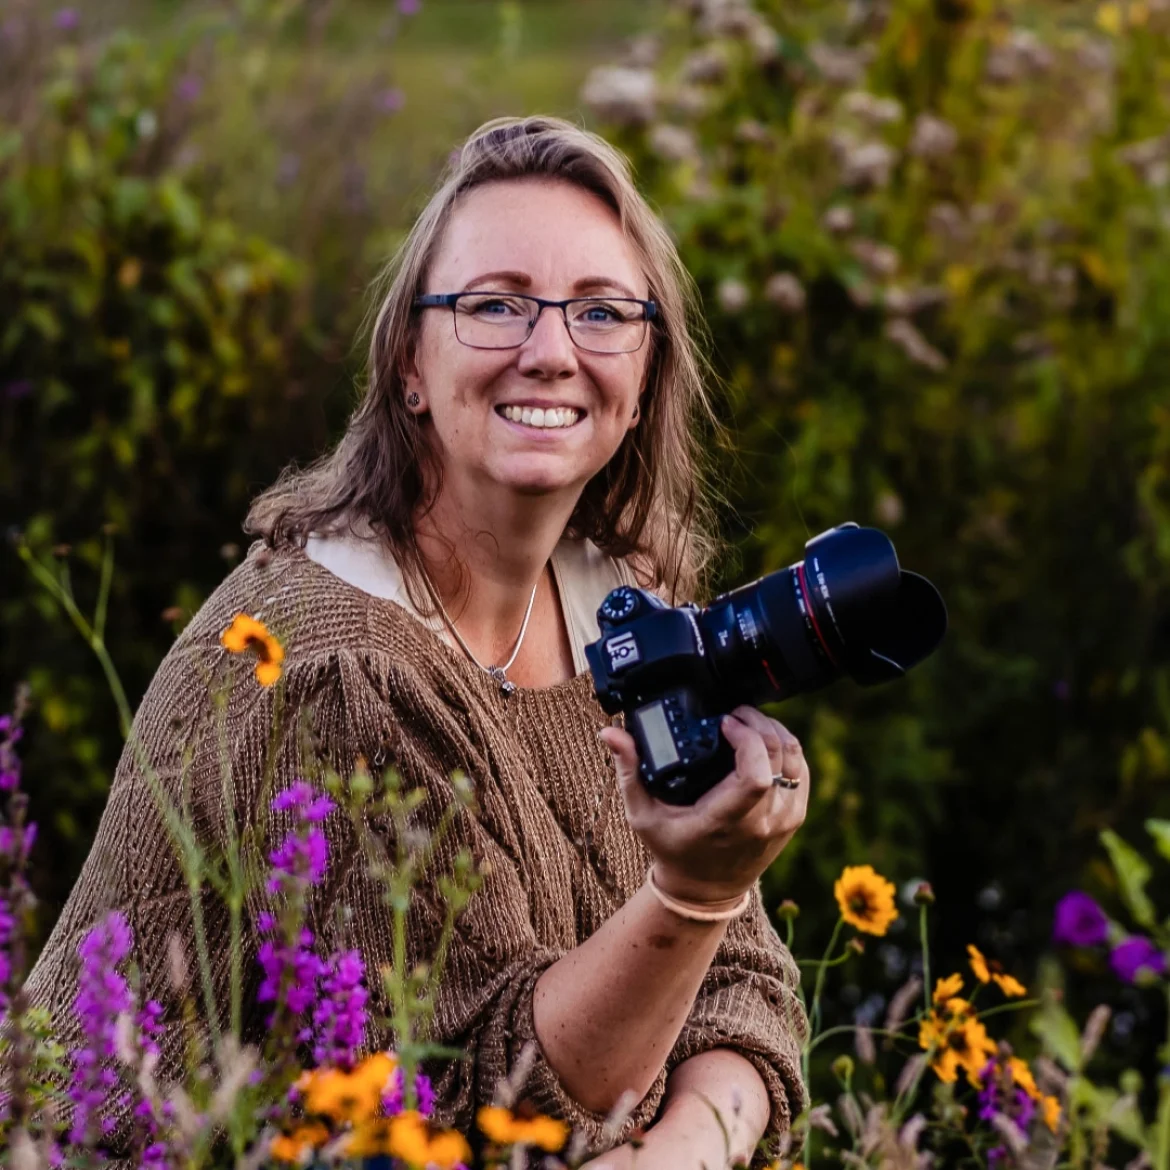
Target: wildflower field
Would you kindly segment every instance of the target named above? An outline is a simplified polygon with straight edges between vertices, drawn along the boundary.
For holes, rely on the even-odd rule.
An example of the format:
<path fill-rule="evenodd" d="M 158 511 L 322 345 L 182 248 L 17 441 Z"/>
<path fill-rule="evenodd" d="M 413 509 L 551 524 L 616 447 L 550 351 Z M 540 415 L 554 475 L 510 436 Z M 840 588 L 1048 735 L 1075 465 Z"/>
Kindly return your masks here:
<path fill-rule="evenodd" d="M 221 897 L 233 908 L 229 999 L 208 1012 L 208 953 L 172 955 L 177 1014 L 141 996 L 128 923 L 112 915 L 77 944 L 80 995 L 65 1011 L 79 1046 L 61 1049 L 53 1019 L 27 1008 L 21 987 L 85 856 L 139 697 L 174 637 L 240 555 L 246 502 L 291 459 L 311 459 L 336 435 L 351 405 L 365 286 L 405 230 L 450 147 L 487 116 L 543 110 L 580 119 L 626 150 L 702 291 L 732 450 L 715 452 L 735 556 L 719 568 L 718 588 L 798 560 L 806 537 L 850 518 L 889 530 L 904 560 L 940 585 L 952 620 L 943 649 L 900 685 L 867 692 L 843 685 L 774 710 L 806 745 L 813 785 L 808 821 L 763 880 L 765 906 L 799 962 L 810 1029 L 802 1057 L 809 1094 L 782 1146 L 759 1151 L 756 1166 L 1170 1168 L 1170 4 L 1157 0 L 1025 4 L 1016 0 L 662 0 L 661 4 L 247 2 L 62 6 L 14 0 L 0 14 L 0 503 L 9 537 L 0 559 L 0 795 L 0 1165 L 97 1165 L 110 1143 L 128 1143 L 136 1166 L 580 1164 L 581 1138 L 525 1102 L 523 1059 L 471 1132 L 453 1132 L 433 1111 L 432 1079 L 459 1056 L 427 1041 L 432 997 L 444 962 L 370 970 L 359 952 L 326 953 L 306 925 L 306 907 L 332 866 L 323 825 L 387 817 L 402 848 L 369 856 L 396 924 L 436 853 L 411 827 L 417 799 L 392 771 L 323 772 L 268 797 L 276 834 L 245 864 L 207 854 L 168 806 L 192 895 Z M 283 635 L 246 612 L 221 632 L 224 654 L 249 666 L 241 684 L 278 697 L 288 663 Z M 480 880 L 472 857 L 444 879 L 450 932 Z M 243 987 L 255 983 L 267 1025 L 262 1046 L 242 1041 Z M 236 945 L 246 926 L 264 939 L 252 971 Z M 474 815 L 473 787 L 459 783 L 453 816 Z"/>

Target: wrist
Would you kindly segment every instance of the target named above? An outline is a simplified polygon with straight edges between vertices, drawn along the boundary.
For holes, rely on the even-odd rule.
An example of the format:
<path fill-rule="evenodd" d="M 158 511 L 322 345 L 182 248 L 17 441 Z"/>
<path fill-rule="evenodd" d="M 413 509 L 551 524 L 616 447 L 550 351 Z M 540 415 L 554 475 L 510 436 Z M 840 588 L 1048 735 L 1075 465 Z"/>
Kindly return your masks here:
<path fill-rule="evenodd" d="M 652 868 L 654 881 L 660 890 L 672 898 L 714 910 L 730 909 L 743 898 L 744 893 L 753 887 L 727 883 L 713 882 L 697 879 L 665 865 L 660 861 L 654 861 Z"/>
<path fill-rule="evenodd" d="M 726 1137 L 709 1102 L 701 1095 L 688 1090 L 674 1096 L 655 1124 L 644 1135 L 642 1152 L 647 1153 L 646 1165 L 676 1167 L 680 1170 L 705 1167 L 709 1170 L 721 1170 L 731 1164 Z"/>

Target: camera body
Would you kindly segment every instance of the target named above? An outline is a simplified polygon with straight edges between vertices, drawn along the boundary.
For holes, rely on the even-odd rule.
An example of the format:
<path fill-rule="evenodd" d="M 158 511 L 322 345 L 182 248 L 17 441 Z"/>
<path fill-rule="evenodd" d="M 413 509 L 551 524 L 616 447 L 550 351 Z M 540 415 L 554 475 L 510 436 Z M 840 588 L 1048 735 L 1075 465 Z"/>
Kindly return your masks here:
<path fill-rule="evenodd" d="M 892 543 L 878 530 L 847 523 L 809 540 L 804 560 L 717 598 L 702 610 L 692 604 L 672 608 L 647 590 L 622 585 L 606 596 L 597 613 L 601 638 L 585 648 L 598 700 L 611 715 L 622 711 L 639 752 L 641 779 L 651 794 L 669 804 L 692 804 L 734 769 L 734 753 L 719 729 L 723 715 L 741 704 L 756 705 L 819 689 L 846 673 L 864 686 L 896 679 L 936 648 L 946 630 L 946 607 L 928 580 L 900 569 Z"/>

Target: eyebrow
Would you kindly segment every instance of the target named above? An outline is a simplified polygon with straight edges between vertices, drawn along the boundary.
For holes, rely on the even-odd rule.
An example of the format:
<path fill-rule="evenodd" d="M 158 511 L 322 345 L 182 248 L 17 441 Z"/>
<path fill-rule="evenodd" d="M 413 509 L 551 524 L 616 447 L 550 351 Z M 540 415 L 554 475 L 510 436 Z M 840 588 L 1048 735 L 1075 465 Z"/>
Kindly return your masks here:
<path fill-rule="evenodd" d="M 461 291 L 468 291 L 483 288 L 484 282 L 501 281 L 525 288 L 531 287 L 532 279 L 525 272 L 502 270 L 481 274 L 467 283 Z M 598 276 L 587 276 L 575 282 L 573 286 L 574 291 L 581 292 L 592 289 L 609 288 L 615 289 L 631 299 L 645 299 L 638 296 L 625 285 L 613 278 Z"/>

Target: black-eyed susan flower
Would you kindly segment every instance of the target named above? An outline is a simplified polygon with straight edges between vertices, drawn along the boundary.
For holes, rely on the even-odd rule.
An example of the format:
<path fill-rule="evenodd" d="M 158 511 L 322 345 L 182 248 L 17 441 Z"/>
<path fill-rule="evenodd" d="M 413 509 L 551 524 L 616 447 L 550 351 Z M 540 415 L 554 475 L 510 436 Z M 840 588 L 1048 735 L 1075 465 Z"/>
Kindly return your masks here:
<path fill-rule="evenodd" d="M 238 613 L 228 628 L 221 633 L 221 644 L 231 653 L 242 653 L 253 650 L 257 657 L 255 672 L 258 682 L 264 686 L 271 686 L 279 679 L 285 652 L 279 642 L 268 630 L 264 623 L 244 613 Z"/>
<path fill-rule="evenodd" d="M 941 978 L 937 980 L 935 989 L 932 998 L 934 1004 L 944 1003 L 956 997 L 961 990 L 963 982 L 961 974 L 955 973 L 945 979 Z"/>
<path fill-rule="evenodd" d="M 397 1066 L 396 1058 L 389 1053 L 381 1052 L 368 1057 L 350 1071 L 338 1068 L 327 1068 L 312 1070 L 303 1074 L 295 1085 L 302 1095 L 305 1111 L 311 1114 L 330 1117 L 336 1121 L 359 1123 L 373 1119 L 378 1113 L 382 1097 Z"/>
<path fill-rule="evenodd" d="M 436 1167 L 440 1170 L 450 1170 L 461 1163 L 469 1164 L 471 1160 L 470 1146 L 464 1136 L 456 1131 L 436 1129 L 416 1111 L 406 1111 L 391 1118 L 383 1124 L 369 1125 L 355 1129 L 352 1141 L 366 1140 L 359 1137 L 365 1130 L 372 1135 L 377 1131 L 384 1143 L 375 1150 L 371 1148 L 367 1153 L 382 1153 L 400 1160 L 411 1167 Z M 358 1152 L 347 1147 L 346 1154 L 356 1156 Z"/>
<path fill-rule="evenodd" d="M 843 920 L 859 930 L 877 936 L 883 936 L 890 925 L 898 916 L 894 901 L 895 891 L 894 885 L 876 873 L 870 865 L 845 868 L 835 884 L 834 892 Z"/>
<path fill-rule="evenodd" d="M 480 1131 L 493 1142 L 500 1145 L 528 1144 L 537 1146 L 549 1153 L 554 1153 L 563 1147 L 568 1137 L 570 1127 L 564 1122 L 535 1113 L 527 1103 L 521 1102 L 515 1112 L 505 1108 L 490 1106 L 481 1107 L 477 1114 L 477 1121 Z"/>
<path fill-rule="evenodd" d="M 989 1037 L 984 1026 L 973 1014 L 969 1002 L 958 998 L 951 998 L 920 1021 L 919 1036 L 920 1047 L 928 1051 L 931 1068 L 942 1081 L 953 1084 L 960 1069 L 966 1072 L 969 1082 L 975 1087 L 980 1087 L 979 1075 L 996 1050 L 996 1045 Z"/>
<path fill-rule="evenodd" d="M 987 958 L 973 945 L 968 945 L 968 952 L 971 969 L 979 981 L 985 984 L 993 980 L 1005 996 L 1018 997 L 1025 995 L 1027 991 L 1026 987 L 1012 976 L 1005 973 L 998 962 Z"/>
<path fill-rule="evenodd" d="M 298 1165 L 303 1165 L 311 1159 L 315 1151 L 329 1139 L 329 1132 L 323 1124 L 313 1122 L 296 1127 L 290 1132 L 277 1135 L 273 1140 L 269 1149 L 270 1156 L 277 1161 Z"/>

